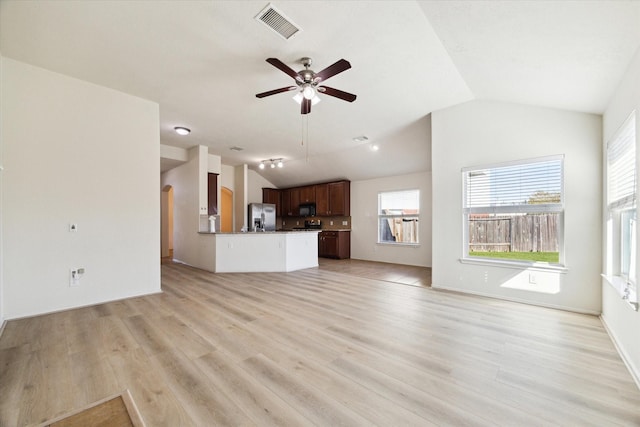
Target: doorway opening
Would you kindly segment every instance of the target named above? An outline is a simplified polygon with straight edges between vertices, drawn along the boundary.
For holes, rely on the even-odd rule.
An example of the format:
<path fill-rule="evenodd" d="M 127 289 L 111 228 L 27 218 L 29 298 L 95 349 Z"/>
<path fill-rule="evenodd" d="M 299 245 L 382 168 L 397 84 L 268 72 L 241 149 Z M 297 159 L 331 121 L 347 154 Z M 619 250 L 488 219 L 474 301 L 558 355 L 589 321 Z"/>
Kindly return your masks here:
<path fill-rule="evenodd" d="M 233 191 L 226 187 L 222 186 L 221 189 L 221 202 L 220 204 L 221 210 L 220 221 L 221 219 L 220 230 L 222 232 L 233 232 Z"/>
<path fill-rule="evenodd" d="M 161 259 L 172 260 L 173 258 L 173 245 L 174 223 L 174 195 L 173 188 L 171 185 L 167 185 L 162 189 L 161 198 Z"/>

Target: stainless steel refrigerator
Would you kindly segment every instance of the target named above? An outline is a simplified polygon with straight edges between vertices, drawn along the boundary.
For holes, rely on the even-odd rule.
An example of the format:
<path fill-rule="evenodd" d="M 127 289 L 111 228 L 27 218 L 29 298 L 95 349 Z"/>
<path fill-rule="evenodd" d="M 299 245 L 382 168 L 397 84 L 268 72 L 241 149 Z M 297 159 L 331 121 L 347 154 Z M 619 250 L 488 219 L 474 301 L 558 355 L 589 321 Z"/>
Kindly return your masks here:
<path fill-rule="evenodd" d="M 249 231 L 275 231 L 276 227 L 276 208 L 275 204 L 263 203 L 251 203 L 248 207 L 248 223 Z"/>

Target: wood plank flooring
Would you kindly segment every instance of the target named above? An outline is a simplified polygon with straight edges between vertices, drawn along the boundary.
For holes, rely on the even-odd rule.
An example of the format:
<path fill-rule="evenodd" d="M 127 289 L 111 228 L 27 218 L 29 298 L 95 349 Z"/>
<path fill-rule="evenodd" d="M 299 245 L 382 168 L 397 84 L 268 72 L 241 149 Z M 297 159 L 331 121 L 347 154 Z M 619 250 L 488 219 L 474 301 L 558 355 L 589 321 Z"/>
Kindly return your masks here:
<path fill-rule="evenodd" d="M 388 426 L 619 426 L 640 425 L 640 393 L 597 317 L 435 290 L 367 277 L 360 263 L 360 276 L 346 263 L 322 263 L 320 267 L 289 273 L 251 274 L 213 274 L 178 264 L 162 264 L 163 293 L 9 322 L 0 338 L 0 426 L 24 426 L 37 424 L 129 389 L 147 426 L 307 426 L 373 425 Z"/>

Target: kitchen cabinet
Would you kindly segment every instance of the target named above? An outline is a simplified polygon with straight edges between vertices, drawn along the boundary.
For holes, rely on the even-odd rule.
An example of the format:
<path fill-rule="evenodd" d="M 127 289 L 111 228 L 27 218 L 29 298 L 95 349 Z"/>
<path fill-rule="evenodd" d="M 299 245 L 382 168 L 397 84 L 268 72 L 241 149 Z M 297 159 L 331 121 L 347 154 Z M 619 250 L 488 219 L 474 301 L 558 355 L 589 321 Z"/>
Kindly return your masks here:
<path fill-rule="evenodd" d="M 289 216 L 290 217 L 296 217 L 299 215 L 300 193 L 300 187 L 291 188 L 282 190 L 281 195 L 282 206 L 281 213 L 283 217 Z"/>
<path fill-rule="evenodd" d="M 350 216 L 350 181 L 339 181 L 335 182 L 315 185 L 316 209 L 319 216 Z"/>
<path fill-rule="evenodd" d="M 299 203 L 316 203 L 315 185 L 312 185 L 310 186 L 299 187 Z"/>
<path fill-rule="evenodd" d="M 262 202 L 267 203 L 276 204 L 276 217 L 280 217 L 282 214 L 281 190 L 270 188 L 262 188 L 263 193 Z"/>
<path fill-rule="evenodd" d="M 350 231 L 322 231 L 318 237 L 318 257 L 343 259 L 350 258 Z"/>
<path fill-rule="evenodd" d="M 214 173 L 208 173 L 207 190 L 207 214 L 211 216 L 212 215 L 218 215 L 218 187 L 217 182 L 218 174 Z"/>

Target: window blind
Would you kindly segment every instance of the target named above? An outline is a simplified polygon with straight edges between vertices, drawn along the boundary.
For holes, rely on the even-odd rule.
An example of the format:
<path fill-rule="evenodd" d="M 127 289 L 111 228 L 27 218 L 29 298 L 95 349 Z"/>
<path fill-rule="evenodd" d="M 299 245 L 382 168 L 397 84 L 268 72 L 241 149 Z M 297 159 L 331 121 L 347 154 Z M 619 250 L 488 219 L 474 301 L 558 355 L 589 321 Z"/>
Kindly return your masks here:
<path fill-rule="evenodd" d="M 464 189 L 464 208 L 469 212 L 508 210 L 524 211 L 533 210 L 540 211 L 550 207 L 561 207 L 563 203 L 563 155 L 508 163 L 491 167 L 463 169 Z"/>
<path fill-rule="evenodd" d="M 607 146 L 608 193 L 608 208 L 612 210 L 633 207 L 636 203 L 636 157 L 635 114 L 633 114 L 624 124 Z"/>
<path fill-rule="evenodd" d="M 406 191 L 383 192 L 379 193 L 379 215 L 392 214 L 401 215 L 409 213 L 412 215 L 419 213 L 419 190 L 404 190 Z"/>

